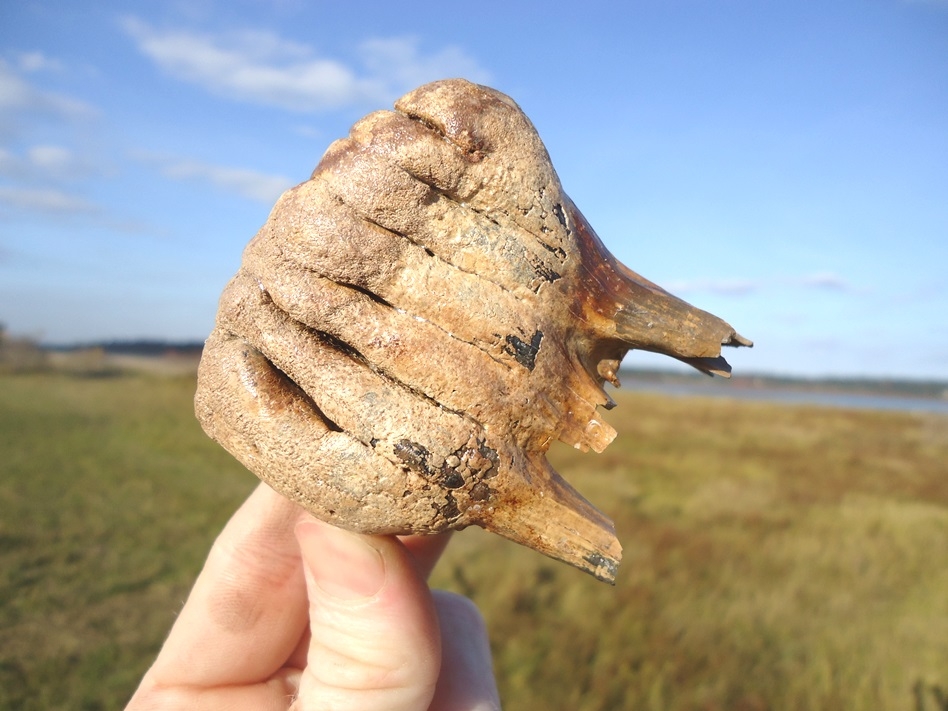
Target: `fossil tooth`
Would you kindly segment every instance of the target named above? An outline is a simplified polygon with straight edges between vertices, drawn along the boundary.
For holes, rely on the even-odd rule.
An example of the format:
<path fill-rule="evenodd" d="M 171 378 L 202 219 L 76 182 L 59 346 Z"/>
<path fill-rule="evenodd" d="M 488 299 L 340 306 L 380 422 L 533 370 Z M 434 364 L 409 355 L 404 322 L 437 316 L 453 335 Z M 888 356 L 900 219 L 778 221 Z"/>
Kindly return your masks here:
<path fill-rule="evenodd" d="M 382 534 L 427 533 L 478 525 L 612 582 L 622 553 L 611 522 L 550 468 L 544 455 L 555 438 L 584 450 L 602 451 L 617 434 L 599 412 L 615 405 L 602 388 L 606 380 L 618 386 L 617 369 L 626 351 L 636 348 L 667 354 L 710 374 L 730 374 L 720 347 L 752 345 L 721 320 L 682 301 L 617 262 L 561 188 L 546 151 L 531 123 L 511 98 L 460 79 L 427 84 L 396 101 L 395 110 L 372 113 L 353 126 L 349 137 L 332 143 L 309 180 L 286 192 L 244 252 L 241 267 L 222 294 L 216 324 L 203 353 L 194 408 L 206 432 L 263 480 L 322 519 L 351 530 Z"/>

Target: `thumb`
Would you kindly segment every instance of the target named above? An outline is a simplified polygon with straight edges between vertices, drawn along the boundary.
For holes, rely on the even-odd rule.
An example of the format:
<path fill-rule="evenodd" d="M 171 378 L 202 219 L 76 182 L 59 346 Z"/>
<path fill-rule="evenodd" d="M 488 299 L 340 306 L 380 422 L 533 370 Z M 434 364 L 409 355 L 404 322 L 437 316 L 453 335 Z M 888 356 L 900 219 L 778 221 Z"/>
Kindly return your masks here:
<path fill-rule="evenodd" d="M 432 700 L 440 669 L 441 648 L 437 616 L 432 596 L 406 548 L 395 537 L 367 536 L 345 531 L 319 521 L 309 520 L 297 524 L 296 531 L 304 564 L 309 602 L 311 641 L 294 709 L 301 711 L 426 711 Z"/>

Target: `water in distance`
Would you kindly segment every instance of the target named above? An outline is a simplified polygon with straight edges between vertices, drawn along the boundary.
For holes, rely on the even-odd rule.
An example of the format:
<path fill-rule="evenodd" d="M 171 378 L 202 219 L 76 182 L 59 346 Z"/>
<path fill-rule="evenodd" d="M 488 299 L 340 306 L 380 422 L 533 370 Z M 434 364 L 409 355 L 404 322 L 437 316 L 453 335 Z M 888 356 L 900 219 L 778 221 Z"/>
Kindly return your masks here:
<path fill-rule="evenodd" d="M 808 382 L 788 384 L 783 381 L 779 383 L 757 378 L 726 380 L 713 380 L 701 377 L 670 375 L 623 370 L 620 375 L 624 390 L 655 393 L 681 397 L 721 397 L 733 399 L 844 408 L 875 410 L 921 412 L 948 415 L 948 389 L 928 395 L 917 395 L 889 391 L 883 392 L 871 392 L 872 388 L 858 389 L 851 387 L 837 387 Z"/>

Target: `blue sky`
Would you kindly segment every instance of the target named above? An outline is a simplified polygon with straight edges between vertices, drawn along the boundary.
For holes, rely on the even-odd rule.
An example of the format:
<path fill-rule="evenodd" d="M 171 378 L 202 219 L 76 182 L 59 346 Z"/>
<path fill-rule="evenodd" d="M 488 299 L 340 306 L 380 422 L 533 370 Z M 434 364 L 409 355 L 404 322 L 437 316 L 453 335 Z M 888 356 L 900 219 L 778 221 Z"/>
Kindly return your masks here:
<path fill-rule="evenodd" d="M 203 339 L 211 329 L 219 293 L 281 190 L 306 179 L 326 147 L 356 120 L 427 80 L 462 75 L 510 94 L 534 121 L 567 191 L 612 251 L 631 268 L 735 326 L 756 348 L 727 353 L 737 373 L 948 378 L 948 2 L 933 0 L 662 0 L 582 3 L 518 2 L 441 3 L 274 0 L 190 0 L 158 3 L 21 0 L 0 5 L 0 319 L 12 333 L 58 342 L 121 338 Z M 672 364 L 635 353 L 627 364 Z"/>

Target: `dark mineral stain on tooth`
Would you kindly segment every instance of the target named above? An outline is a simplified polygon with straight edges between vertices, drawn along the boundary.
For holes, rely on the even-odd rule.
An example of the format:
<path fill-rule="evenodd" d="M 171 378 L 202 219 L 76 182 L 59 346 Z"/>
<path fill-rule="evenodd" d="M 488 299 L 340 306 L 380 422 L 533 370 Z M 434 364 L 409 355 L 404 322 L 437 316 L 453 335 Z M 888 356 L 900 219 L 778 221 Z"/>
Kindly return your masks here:
<path fill-rule="evenodd" d="M 515 335 L 508 335 L 505 339 L 507 345 L 504 349 L 507 353 L 511 355 L 523 366 L 529 370 L 533 370 L 543 337 L 543 333 L 537 329 L 528 344 Z"/>

